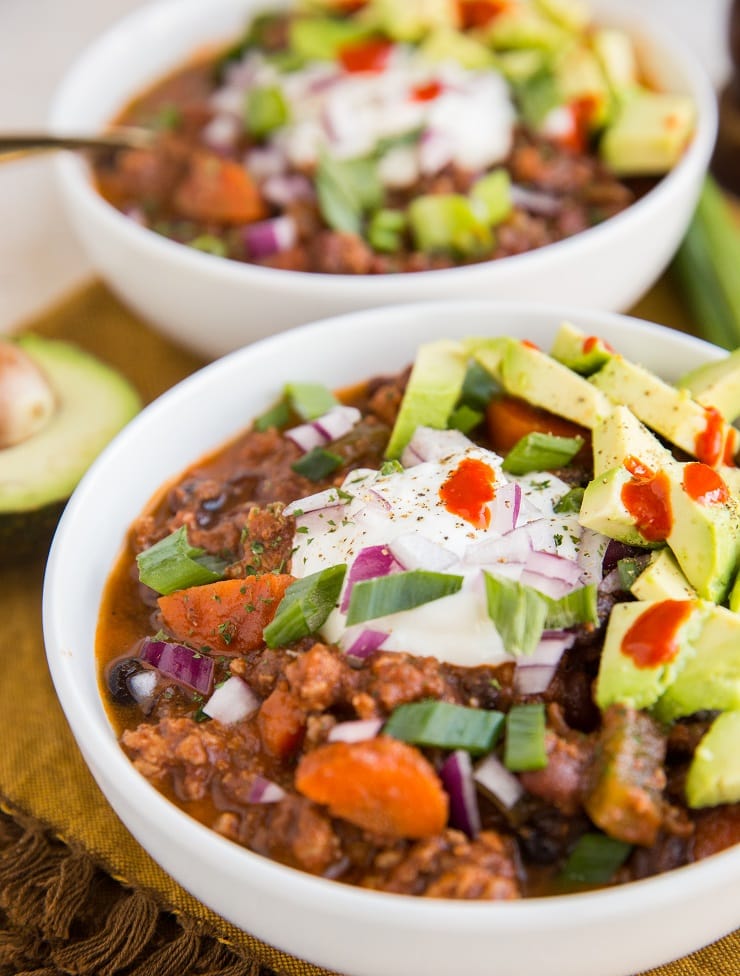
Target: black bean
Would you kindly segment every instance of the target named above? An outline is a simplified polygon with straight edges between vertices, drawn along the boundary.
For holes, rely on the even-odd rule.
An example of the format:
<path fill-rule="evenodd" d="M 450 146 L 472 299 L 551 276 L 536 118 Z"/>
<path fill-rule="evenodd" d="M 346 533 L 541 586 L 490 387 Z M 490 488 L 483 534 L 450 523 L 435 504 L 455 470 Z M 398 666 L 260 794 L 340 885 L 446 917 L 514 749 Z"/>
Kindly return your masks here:
<path fill-rule="evenodd" d="M 113 664 L 108 673 L 107 679 L 108 689 L 112 699 L 115 703 L 123 705 L 133 704 L 135 700 L 128 687 L 128 679 L 143 669 L 141 662 L 136 658 L 130 657 L 119 660 Z"/>

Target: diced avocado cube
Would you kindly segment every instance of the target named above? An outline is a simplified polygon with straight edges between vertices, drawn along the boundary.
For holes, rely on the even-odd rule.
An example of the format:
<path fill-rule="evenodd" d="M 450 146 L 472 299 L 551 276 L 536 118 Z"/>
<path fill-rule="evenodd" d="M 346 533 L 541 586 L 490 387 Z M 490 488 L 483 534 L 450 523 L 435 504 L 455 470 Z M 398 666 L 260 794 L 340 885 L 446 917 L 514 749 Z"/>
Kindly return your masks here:
<path fill-rule="evenodd" d="M 723 607 L 712 607 L 694 641 L 695 654 L 687 660 L 683 669 L 655 705 L 654 712 L 660 720 L 667 722 L 705 710 L 721 710 L 740 709 L 740 616 Z"/>
<path fill-rule="evenodd" d="M 547 17 L 569 31 L 578 32 L 582 31 L 588 26 L 591 15 L 589 4 L 583 0 L 535 0 L 536 7 Z"/>
<path fill-rule="evenodd" d="M 602 339 L 596 336 L 587 335 L 569 322 L 562 322 L 557 332 L 549 355 L 581 375 L 590 375 L 602 367 L 614 353 L 611 347 Z"/>
<path fill-rule="evenodd" d="M 451 253 L 461 257 L 471 257 L 486 253 L 492 248 L 493 240 L 490 228 L 467 197 L 460 194 L 429 194 L 414 198 L 408 209 L 409 225 L 417 248 L 426 253 Z"/>
<path fill-rule="evenodd" d="M 499 224 L 509 216 L 513 207 L 511 197 L 511 179 L 507 169 L 499 168 L 478 179 L 471 188 L 470 196 L 473 201 L 480 204 L 482 211 L 485 215 L 485 220 L 492 226 Z"/>
<path fill-rule="evenodd" d="M 245 124 L 249 133 L 257 139 L 263 139 L 273 131 L 286 123 L 289 118 L 289 108 L 282 91 L 278 86 L 252 88 L 245 98 L 244 116 Z"/>
<path fill-rule="evenodd" d="M 656 551 L 652 556 L 649 564 L 637 578 L 631 588 L 632 595 L 638 600 L 644 601 L 697 599 L 696 592 L 687 580 L 670 549 L 666 548 Z"/>
<path fill-rule="evenodd" d="M 632 476 L 625 466 L 621 465 L 601 474 L 588 483 L 584 492 L 579 515 L 579 521 L 581 525 L 608 536 L 625 544 L 653 548 L 664 544 L 647 540 L 636 527 L 634 517 L 625 505 L 622 495 L 623 488 L 632 481 Z"/>
<path fill-rule="evenodd" d="M 403 234 L 406 228 L 406 215 L 402 210 L 382 209 L 373 214 L 368 222 L 367 233 L 367 240 L 375 250 L 385 253 L 396 253 L 402 247 Z"/>
<path fill-rule="evenodd" d="M 507 80 L 515 85 L 524 83 L 543 71 L 546 67 L 548 55 L 540 50 L 524 50 L 516 50 L 500 51 L 495 54 L 495 66 Z"/>
<path fill-rule="evenodd" d="M 734 422 L 740 415 L 740 347 L 720 361 L 704 364 L 681 377 L 676 384 L 679 388 L 688 390 L 691 396 L 701 404 L 719 410 L 728 423 Z"/>
<path fill-rule="evenodd" d="M 557 51 L 570 40 L 571 34 L 535 9 L 524 4 L 511 4 L 496 15 L 483 30 L 485 41 L 495 50 L 507 50 L 532 49 L 553 52 Z"/>
<path fill-rule="evenodd" d="M 419 347 L 386 452 L 387 458 L 398 458 L 418 426 L 423 426 L 445 429 L 449 417 L 459 399 L 465 377 L 468 357 L 461 343 L 448 340 L 439 340 Z"/>
<path fill-rule="evenodd" d="M 613 355 L 605 365 L 588 380 L 616 403 L 626 406 L 647 426 L 690 455 L 697 456 L 697 446 L 705 435 L 710 419 L 705 408 L 694 400 L 686 389 L 680 390 L 661 379 L 647 369 L 629 361 L 620 355 Z M 718 434 L 721 438 L 719 457 L 725 456 L 727 446 L 737 442 L 737 431 L 724 422 L 718 425 Z"/>
<path fill-rule="evenodd" d="M 664 800 L 662 795 L 663 771 L 666 749 L 665 737 L 658 723 L 647 713 L 617 704 L 609 707 L 605 712 L 597 740 L 593 761 L 588 769 L 584 792 L 584 806 L 591 820 L 608 835 L 624 842 L 650 846 L 654 843 L 663 821 Z"/>
<path fill-rule="evenodd" d="M 611 28 L 599 28 L 594 31 L 591 42 L 593 51 L 601 66 L 608 83 L 616 95 L 623 94 L 638 84 L 638 73 L 634 47 L 630 36 L 625 30 Z"/>
<path fill-rule="evenodd" d="M 644 645 L 649 649 L 651 641 L 665 641 L 671 639 L 673 656 L 664 654 L 662 646 L 655 647 L 657 663 L 651 666 L 636 662 L 625 650 L 625 640 L 639 634 L 641 626 L 650 619 L 646 614 L 652 614 L 655 608 L 665 608 L 669 614 L 676 605 L 673 601 L 636 601 L 617 604 L 613 607 L 607 627 L 596 684 L 595 699 L 599 708 L 604 709 L 616 703 L 641 710 L 654 705 L 676 679 L 694 652 L 693 640 L 699 632 L 707 613 L 705 606 L 698 601 L 690 601 L 684 608 L 686 612 L 680 625 L 670 635 L 663 631 L 656 633 L 654 627 L 646 627 Z"/>
<path fill-rule="evenodd" d="M 598 129 L 605 125 L 612 115 L 612 96 L 599 62 L 595 55 L 583 45 L 573 44 L 563 50 L 554 62 L 554 71 L 562 103 L 566 104 L 579 100 L 587 100 L 590 107 L 589 128 Z"/>
<path fill-rule="evenodd" d="M 691 809 L 740 802 L 740 711 L 726 711 L 717 717 L 695 751 L 686 780 L 686 798 Z"/>
<path fill-rule="evenodd" d="M 289 32 L 289 46 L 295 54 L 310 60 L 333 60 L 337 58 L 339 50 L 346 45 L 359 42 L 373 35 L 375 29 L 371 24 L 357 20 L 341 18 L 311 16 L 293 18 L 290 23 Z"/>
<path fill-rule="evenodd" d="M 509 337 L 500 336 L 496 337 L 470 337 L 464 340 L 464 346 L 468 355 L 478 363 L 500 384 L 501 380 L 501 365 L 507 349 L 517 341 Z"/>
<path fill-rule="evenodd" d="M 617 405 L 610 414 L 592 430 L 592 443 L 595 478 L 614 468 L 622 466 L 629 457 L 639 458 L 640 462 L 652 469 L 669 467 L 676 463 L 671 454 L 649 430 L 635 416 L 627 407 Z"/>
<path fill-rule="evenodd" d="M 494 60 L 494 55 L 487 47 L 476 39 L 451 28 L 441 27 L 430 33 L 420 46 L 419 52 L 423 57 L 432 62 L 453 61 L 470 70 L 479 70 L 492 67 Z"/>
<path fill-rule="evenodd" d="M 514 341 L 507 346 L 499 368 L 500 380 L 506 392 L 526 400 L 530 403 L 591 429 L 612 411 L 613 407 L 609 399 L 589 382 L 528 342 Z"/>
<path fill-rule="evenodd" d="M 689 96 L 677 94 L 641 91 L 622 103 L 614 121 L 605 131 L 600 143 L 600 155 L 607 166 L 618 176 L 662 175 L 672 169 L 680 159 L 693 133 L 696 114 L 695 104 Z"/>
<path fill-rule="evenodd" d="M 412 42 L 421 40 L 427 33 L 437 28 L 456 29 L 459 25 L 459 11 L 455 0 L 396 0 L 373 0 L 370 10 L 370 16 L 376 18 L 379 27 L 395 40 Z"/>
<path fill-rule="evenodd" d="M 735 580 L 729 596 L 729 607 L 732 612 L 740 614 L 740 572 Z"/>

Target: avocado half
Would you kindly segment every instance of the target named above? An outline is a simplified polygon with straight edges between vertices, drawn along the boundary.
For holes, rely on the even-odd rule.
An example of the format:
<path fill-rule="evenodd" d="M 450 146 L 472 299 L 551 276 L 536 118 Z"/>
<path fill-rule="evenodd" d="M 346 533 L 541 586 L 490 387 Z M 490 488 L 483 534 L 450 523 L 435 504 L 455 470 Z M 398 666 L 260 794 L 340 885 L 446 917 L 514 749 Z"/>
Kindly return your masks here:
<path fill-rule="evenodd" d="M 0 562 L 6 563 L 38 554 L 49 541 L 66 502 L 87 468 L 111 439 L 142 407 L 136 390 L 116 371 L 81 349 L 63 341 L 46 339 L 36 335 L 26 335 L 9 340 L 19 346 L 41 371 L 52 389 L 55 405 L 50 417 L 38 431 L 19 443 L 0 449 Z"/>

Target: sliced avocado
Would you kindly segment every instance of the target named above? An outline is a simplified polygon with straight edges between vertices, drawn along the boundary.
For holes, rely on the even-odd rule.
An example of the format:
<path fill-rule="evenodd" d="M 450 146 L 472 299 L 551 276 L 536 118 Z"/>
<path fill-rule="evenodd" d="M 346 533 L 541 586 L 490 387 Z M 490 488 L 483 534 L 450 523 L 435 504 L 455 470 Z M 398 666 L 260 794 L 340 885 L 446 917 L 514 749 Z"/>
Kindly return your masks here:
<path fill-rule="evenodd" d="M 398 458 L 418 426 L 446 429 L 447 421 L 459 398 L 464 382 L 468 357 L 462 345 L 450 340 L 439 340 L 419 347 L 386 452 L 387 458 Z"/>
<path fill-rule="evenodd" d="M 705 407 L 692 398 L 686 389 L 680 390 L 659 378 L 646 368 L 615 354 L 603 367 L 588 380 L 614 402 L 629 407 L 642 422 L 690 455 L 697 455 L 697 446 L 707 429 L 709 420 Z M 724 457 L 728 449 L 737 443 L 738 431 L 721 421 L 718 427 L 718 434 L 721 438 L 720 457 Z"/>
<path fill-rule="evenodd" d="M 587 335 L 568 322 L 562 322 L 557 332 L 550 351 L 551 356 L 579 374 L 588 376 L 600 369 L 611 357 L 614 353 L 613 349 L 600 337 Z"/>
<path fill-rule="evenodd" d="M 511 196 L 511 179 L 507 170 L 503 168 L 494 170 L 477 180 L 470 189 L 470 199 L 480 205 L 485 214 L 486 221 L 492 226 L 499 224 L 509 216 L 513 208 Z"/>
<path fill-rule="evenodd" d="M 582 0 L 535 0 L 536 7 L 547 17 L 567 30 L 577 32 L 584 31 L 590 22 L 591 14 L 589 4 Z"/>
<path fill-rule="evenodd" d="M 394 40 L 412 42 L 421 40 L 428 32 L 438 28 L 454 29 L 458 27 L 459 21 L 458 9 L 455 0 L 405 0 L 401 3 L 396 0 L 373 0 L 370 10 L 370 16 L 376 19 L 379 27 Z"/>
<path fill-rule="evenodd" d="M 548 55 L 540 50 L 508 50 L 495 52 L 495 66 L 508 81 L 515 85 L 524 83 L 543 71 L 546 66 Z"/>
<path fill-rule="evenodd" d="M 430 33 L 420 46 L 419 51 L 428 61 L 436 62 L 453 61 L 470 70 L 479 70 L 492 67 L 494 63 L 494 55 L 487 47 L 476 39 L 451 28 L 441 27 Z"/>
<path fill-rule="evenodd" d="M 90 464 L 111 439 L 140 409 L 141 404 L 137 393 L 121 375 L 89 354 L 71 344 L 27 334 L 16 341 L 33 360 L 45 375 L 54 394 L 55 410 L 43 427 L 25 440 L 0 451 L 0 554 L 5 558 L 15 558 L 36 551 L 40 542 L 47 540 L 67 499 Z"/>
<path fill-rule="evenodd" d="M 740 614 L 740 573 L 738 573 L 735 580 L 729 595 L 728 604 L 731 611 Z"/>
<path fill-rule="evenodd" d="M 289 44 L 293 53 L 308 60 L 334 60 L 343 46 L 359 42 L 373 35 L 375 31 L 372 25 L 358 20 L 336 18 L 328 16 L 322 17 L 313 15 L 306 17 L 296 17 L 291 20 L 289 28 Z"/>
<path fill-rule="evenodd" d="M 697 599 L 696 592 L 687 580 L 670 549 L 664 547 L 653 554 L 648 565 L 637 578 L 631 588 L 632 595 L 638 600 L 644 601 Z"/>
<path fill-rule="evenodd" d="M 562 51 L 552 64 L 561 97 L 561 102 L 565 104 L 586 98 L 590 107 L 589 127 L 593 129 L 601 128 L 608 122 L 613 113 L 612 95 L 598 59 L 589 49 L 580 44 L 571 44 Z"/>
<path fill-rule="evenodd" d="M 725 600 L 737 566 L 740 549 L 740 513 L 737 502 L 730 495 L 726 500 L 704 501 L 693 498 L 684 488 L 684 474 L 687 466 L 674 462 L 671 466 L 661 468 L 667 479 L 666 495 L 668 528 L 665 539 L 689 583 L 702 598 L 716 603 Z M 649 547 L 661 544 L 647 541 L 637 527 L 636 522 L 624 501 L 624 489 L 634 478 L 623 465 L 601 474 L 590 482 L 584 493 L 579 518 L 580 524 L 625 543 Z"/>
<path fill-rule="evenodd" d="M 676 654 L 671 660 L 648 666 L 639 666 L 623 649 L 624 639 L 634 626 L 637 633 L 644 615 L 673 601 L 636 602 L 615 604 L 609 619 L 596 683 L 595 698 L 597 704 L 602 710 L 616 703 L 639 709 L 653 706 L 675 680 L 694 652 L 693 639 L 700 629 L 707 612 L 705 606 L 699 602 L 689 601 L 688 614 L 675 633 Z M 658 640 L 665 638 L 663 633 L 657 635 Z M 650 641 L 651 633 L 645 637 Z"/>
<path fill-rule="evenodd" d="M 669 467 L 677 463 L 671 454 L 657 439 L 635 416 L 626 406 L 616 406 L 611 414 L 593 428 L 592 441 L 595 477 L 617 467 L 623 466 L 626 459 L 630 457 L 638 458 L 645 465 L 653 469 Z"/>
<path fill-rule="evenodd" d="M 516 3 L 506 7 L 492 19 L 484 29 L 483 34 L 485 41 L 495 50 L 508 50 L 531 49 L 553 52 L 560 50 L 571 38 L 570 33 L 535 9 L 524 4 Z"/>
<path fill-rule="evenodd" d="M 667 722 L 705 710 L 721 710 L 740 709 L 740 616 L 723 607 L 712 607 L 694 641 L 695 654 L 688 659 L 683 669 L 655 706 L 654 713 L 660 719 Z"/>
<path fill-rule="evenodd" d="M 688 390 L 689 394 L 703 406 L 712 407 L 718 410 L 729 424 L 733 422 L 740 416 L 740 347 L 721 361 L 704 364 L 681 377 L 675 385 L 680 388 Z"/>
<path fill-rule="evenodd" d="M 697 747 L 686 780 L 686 794 L 688 805 L 692 808 L 698 808 L 740 802 L 740 711 L 727 711 L 717 717 Z"/>
<path fill-rule="evenodd" d="M 694 129 L 696 110 L 693 100 L 685 95 L 641 90 L 622 103 L 613 123 L 606 128 L 600 143 L 600 155 L 607 166 L 618 176 L 660 175 L 672 169 L 681 157 Z"/>
<path fill-rule="evenodd" d="M 524 399 L 535 405 L 591 429 L 613 410 L 610 400 L 585 379 L 529 343 L 514 340 L 506 348 L 499 367 L 500 381 L 506 392 Z"/>
<path fill-rule="evenodd" d="M 599 28 L 594 31 L 591 42 L 593 52 L 599 61 L 608 83 L 616 95 L 623 95 L 638 84 L 637 66 L 634 48 L 630 35 L 625 31 L 615 28 Z"/>
<path fill-rule="evenodd" d="M 501 384 L 501 366 L 506 350 L 517 341 L 509 337 L 498 336 L 493 338 L 487 337 L 470 337 L 465 339 L 463 344 L 468 355 L 491 375 L 497 383 Z"/>

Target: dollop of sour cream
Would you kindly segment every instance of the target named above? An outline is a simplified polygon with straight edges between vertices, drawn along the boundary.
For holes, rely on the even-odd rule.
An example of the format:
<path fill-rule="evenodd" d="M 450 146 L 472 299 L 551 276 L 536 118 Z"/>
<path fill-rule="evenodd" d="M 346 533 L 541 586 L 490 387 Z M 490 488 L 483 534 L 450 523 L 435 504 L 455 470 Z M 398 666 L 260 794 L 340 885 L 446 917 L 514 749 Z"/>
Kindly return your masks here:
<path fill-rule="evenodd" d="M 607 537 L 580 526 L 577 514 L 557 514 L 554 507 L 570 488 L 564 481 L 549 473 L 512 477 L 501 471 L 502 457 L 473 443 L 459 433 L 420 429 L 415 442 L 423 444 L 425 460 L 419 460 L 412 450 L 404 454 L 405 467 L 384 472 L 365 469 L 350 472 L 339 489 L 330 489 L 288 505 L 286 512 L 297 517 L 291 571 L 299 579 L 340 563 L 348 565 L 341 595 L 321 631 L 323 638 L 348 650 L 367 629 L 383 636 L 380 649 L 429 656 L 460 666 L 493 665 L 513 660 L 488 613 L 484 573 L 520 582 L 556 599 L 575 589 L 600 580 Z M 463 577 L 459 591 L 416 607 L 348 626 L 346 612 L 358 558 L 366 564 L 369 556 L 378 560 L 378 575 L 421 569 Z M 475 470 L 475 489 L 466 491 L 466 473 Z M 372 578 L 365 569 L 358 578 Z"/>

